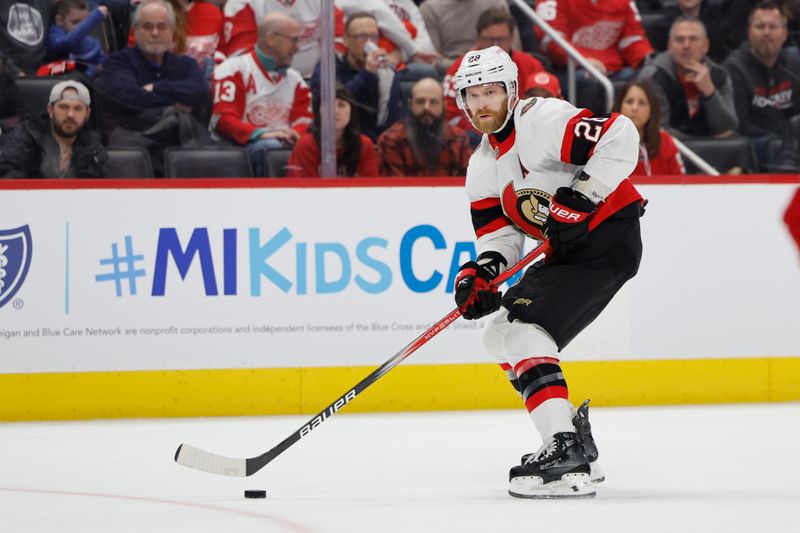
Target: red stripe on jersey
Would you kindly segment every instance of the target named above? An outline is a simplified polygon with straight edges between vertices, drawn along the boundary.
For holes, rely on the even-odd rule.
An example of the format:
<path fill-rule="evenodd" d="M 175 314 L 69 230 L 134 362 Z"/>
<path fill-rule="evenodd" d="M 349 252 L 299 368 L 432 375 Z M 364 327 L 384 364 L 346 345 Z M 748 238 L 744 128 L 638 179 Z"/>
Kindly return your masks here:
<path fill-rule="evenodd" d="M 514 146 L 516 133 L 516 129 L 513 129 L 510 135 L 502 142 L 498 142 L 493 133 L 488 136 L 490 144 L 496 151 L 496 159 L 498 159 L 507 152 Z"/>
<path fill-rule="evenodd" d="M 598 143 L 600 138 L 605 134 L 613 123 L 620 115 L 620 113 L 611 113 L 609 120 L 604 123 L 598 138 Z M 589 158 L 593 155 L 596 144 L 592 148 L 589 153 Z"/>
<path fill-rule="evenodd" d="M 474 201 L 470 204 L 471 209 L 476 210 L 481 210 L 495 207 L 500 205 L 500 199 L 496 197 L 492 197 Z"/>
<path fill-rule="evenodd" d="M 559 365 L 559 359 L 550 357 L 539 357 L 537 358 L 531 358 L 525 359 L 516 364 L 513 371 L 518 375 L 516 376 L 521 376 L 525 372 L 530 369 L 536 366 L 543 364 L 552 364 Z"/>
<path fill-rule="evenodd" d="M 511 365 L 507 363 L 498 363 L 502 370 L 507 371 L 512 369 Z"/>
<path fill-rule="evenodd" d="M 505 217 L 500 217 L 477 229 L 476 232 L 476 236 L 479 238 L 487 234 L 489 234 L 502 228 L 506 226 L 511 226 L 510 221 Z"/>
<path fill-rule="evenodd" d="M 584 117 L 592 116 L 592 112 L 588 109 L 583 109 L 567 122 L 561 149 L 561 158 L 562 162 L 571 163 L 571 158 L 572 146 L 575 134 L 575 126 Z"/>
<path fill-rule="evenodd" d="M 561 386 L 548 386 L 532 395 L 525 400 L 526 407 L 529 413 L 531 412 L 547 400 L 557 398 L 568 399 L 568 388 Z"/>

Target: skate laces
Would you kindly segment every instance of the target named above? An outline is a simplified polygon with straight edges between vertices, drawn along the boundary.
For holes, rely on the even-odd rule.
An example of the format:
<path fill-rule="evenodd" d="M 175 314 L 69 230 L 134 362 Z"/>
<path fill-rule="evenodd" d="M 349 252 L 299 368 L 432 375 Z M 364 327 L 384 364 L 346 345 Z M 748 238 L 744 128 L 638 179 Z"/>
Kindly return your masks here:
<path fill-rule="evenodd" d="M 527 460 L 525 464 L 530 464 L 530 463 L 546 459 L 556 454 L 558 450 L 558 444 L 555 439 L 551 439 L 541 447 L 535 453 L 530 455 Z"/>

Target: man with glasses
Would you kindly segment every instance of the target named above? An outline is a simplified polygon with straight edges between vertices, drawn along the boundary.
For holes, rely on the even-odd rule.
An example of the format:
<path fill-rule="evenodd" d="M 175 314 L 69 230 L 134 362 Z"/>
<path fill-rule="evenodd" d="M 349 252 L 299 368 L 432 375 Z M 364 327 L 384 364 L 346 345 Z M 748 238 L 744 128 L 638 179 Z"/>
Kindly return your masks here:
<path fill-rule="evenodd" d="M 478 19 L 476 27 L 477 31 L 477 36 L 475 49 L 482 49 L 496 45 L 508 53 L 518 70 L 520 80 L 527 80 L 533 73 L 546 71 L 541 62 L 524 52 L 512 50 L 514 31 L 516 25 L 514 19 L 506 10 L 498 8 L 491 8 L 484 11 Z M 473 148 L 480 142 L 481 136 L 457 105 L 455 86 L 456 74 L 462 62 L 464 56 L 460 56 L 452 63 L 443 82 L 445 91 L 446 118 L 452 125 L 456 125 L 469 134 Z M 520 94 L 524 94 L 526 87 L 521 87 Z"/>
<path fill-rule="evenodd" d="M 668 127 L 686 135 L 726 137 L 734 133 L 738 125 L 733 96 L 733 87 L 727 71 L 707 57 L 709 42 L 704 25 L 699 19 L 688 16 L 680 16 L 672 25 L 669 36 L 668 49 L 647 62 L 639 75 L 639 79 L 650 79 L 659 99 L 661 110 L 661 127 Z"/>
<path fill-rule="evenodd" d="M 215 69 L 213 79 L 213 111 L 210 128 L 222 137 L 247 148 L 256 177 L 264 175 L 264 158 L 267 151 L 277 149 L 291 149 L 298 137 L 306 131 L 312 120 L 310 91 L 299 72 L 290 67 L 300 40 L 300 26 L 294 19 L 282 13 L 272 12 L 263 17 L 259 25 L 257 45 L 248 53 L 227 59 Z"/>
<path fill-rule="evenodd" d="M 102 109 L 104 122 L 135 129 L 141 123 L 140 119 L 147 121 L 166 107 L 174 106 L 181 112 L 191 112 L 208 102 L 210 90 L 203 72 L 191 57 L 170 53 L 176 22 L 175 13 L 171 5 L 166 0 L 143 0 L 133 14 L 131 23 L 134 29 L 135 46 L 123 49 L 111 55 L 104 64 L 104 68 L 96 83 L 97 88 L 104 98 Z M 145 117 L 141 117 L 142 111 L 155 110 L 156 112 Z"/>
<path fill-rule="evenodd" d="M 348 87 L 357 103 L 362 133 L 370 137 L 373 141 L 400 118 L 401 95 L 399 81 L 393 69 L 389 68 L 386 57 L 387 52 L 377 44 L 380 36 L 377 21 L 373 15 L 365 12 L 352 14 L 346 21 L 344 39 L 345 52 L 336 54 L 336 79 Z M 311 80 L 312 91 L 318 95 L 320 83 L 320 65 L 317 65 Z"/>
<path fill-rule="evenodd" d="M 788 33 L 786 15 L 782 12 L 780 4 L 770 1 L 764 1 L 757 4 L 750 13 L 748 28 L 748 41 L 744 43 L 726 59 L 723 65 L 729 71 L 733 84 L 735 105 L 740 124 L 739 131 L 752 139 L 763 171 L 771 172 L 797 172 L 800 168 L 800 141 L 798 129 L 800 110 L 800 62 L 783 49 Z"/>
<path fill-rule="evenodd" d="M 298 51 L 293 60 L 292 67 L 299 71 L 306 79 L 310 77 L 320 59 L 321 49 L 321 0 L 228 0 L 224 7 L 225 22 L 224 43 L 226 53 L 230 56 L 245 53 L 255 44 L 257 32 L 255 23 L 269 12 L 279 12 L 290 16 L 297 21 L 301 29 L 301 38 Z M 334 30 L 337 37 L 342 36 L 345 15 L 349 17 L 360 12 L 368 12 L 376 19 L 381 32 L 401 50 L 405 60 L 431 63 L 439 57 L 431 50 L 425 50 L 416 42 L 395 12 L 390 7 L 385 0 L 336 0 Z"/>

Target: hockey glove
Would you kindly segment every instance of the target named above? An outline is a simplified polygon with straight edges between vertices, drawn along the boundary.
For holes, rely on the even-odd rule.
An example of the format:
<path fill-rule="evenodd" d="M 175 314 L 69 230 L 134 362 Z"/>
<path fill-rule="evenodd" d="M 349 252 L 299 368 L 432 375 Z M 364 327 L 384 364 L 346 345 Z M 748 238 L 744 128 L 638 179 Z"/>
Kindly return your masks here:
<path fill-rule="evenodd" d="M 596 207 L 588 198 L 568 187 L 561 187 L 557 191 L 550 204 L 548 217 L 544 226 L 544 235 L 549 241 L 554 253 L 559 254 L 567 251 L 577 244 L 588 238 L 588 221 L 589 217 Z"/>
<path fill-rule="evenodd" d="M 470 261 L 461 266 L 455 282 L 455 300 L 464 318 L 471 320 L 480 318 L 500 309 L 501 295 L 497 288 L 490 285 L 491 281 L 499 274 L 502 266 L 506 265 L 506 261 L 501 254 L 494 252 L 485 252 L 478 257 L 477 261 Z"/>

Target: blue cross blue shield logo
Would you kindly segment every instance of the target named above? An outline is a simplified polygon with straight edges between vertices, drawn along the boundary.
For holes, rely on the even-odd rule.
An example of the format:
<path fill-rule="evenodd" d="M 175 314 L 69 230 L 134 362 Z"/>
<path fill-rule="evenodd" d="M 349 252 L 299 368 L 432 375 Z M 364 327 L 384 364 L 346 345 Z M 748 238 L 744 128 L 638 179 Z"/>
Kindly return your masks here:
<path fill-rule="evenodd" d="M 7 230 L 0 229 L 0 309 L 13 298 L 24 282 L 30 266 L 32 251 L 32 240 L 29 225 Z"/>

